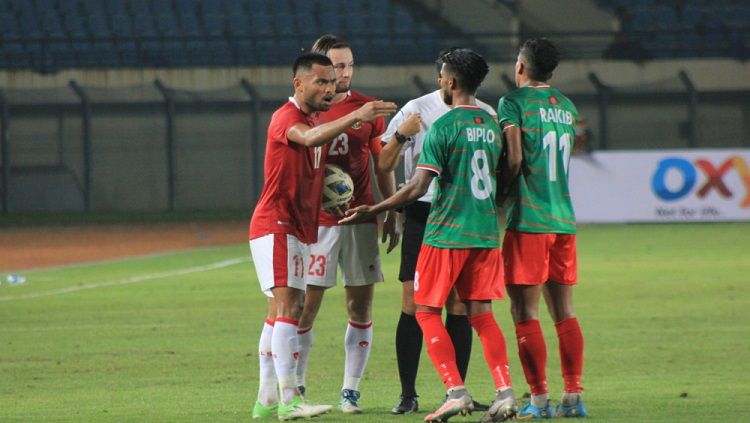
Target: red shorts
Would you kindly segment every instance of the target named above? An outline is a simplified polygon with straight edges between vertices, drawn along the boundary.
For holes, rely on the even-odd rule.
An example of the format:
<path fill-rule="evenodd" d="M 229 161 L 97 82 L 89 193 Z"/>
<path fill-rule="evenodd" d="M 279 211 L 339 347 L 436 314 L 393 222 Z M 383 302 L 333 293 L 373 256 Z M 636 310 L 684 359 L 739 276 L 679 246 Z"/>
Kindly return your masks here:
<path fill-rule="evenodd" d="M 502 259 L 499 248 L 446 249 L 423 244 L 418 258 L 414 280 L 414 304 L 433 307 L 442 307 L 445 303 L 448 296 L 455 284 L 459 297 L 463 300 L 487 300 L 502 299 L 504 294 Z"/>
<path fill-rule="evenodd" d="M 577 281 L 577 268 L 576 237 L 572 234 L 541 234 L 529 233 L 507 230 L 504 237 L 502 250 L 504 259 L 505 285 L 536 285 L 552 281 L 567 285 L 575 285 Z"/>

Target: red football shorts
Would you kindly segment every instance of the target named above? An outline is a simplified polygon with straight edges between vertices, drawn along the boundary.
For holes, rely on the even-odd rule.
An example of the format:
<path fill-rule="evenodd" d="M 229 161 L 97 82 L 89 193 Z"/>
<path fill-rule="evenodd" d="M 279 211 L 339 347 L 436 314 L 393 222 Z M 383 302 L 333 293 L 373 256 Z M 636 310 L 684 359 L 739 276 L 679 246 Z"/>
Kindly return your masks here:
<path fill-rule="evenodd" d="M 543 234 L 529 233 L 507 230 L 504 237 L 502 251 L 504 262 L 505 285 L 536 285 L 552 281 L 562 284 L 573 285 L 577 284 L 577 269 L 576 236 L 571 234 Z"/>
<path fill-rule="evenodd" d="M 448 296 L 455 284 L 459 297 L 463 300 L 489 300 L 502 299 L 504 294 L 502 258 L 499 248 L 487 248 L 453 249 L 439 248 L 423 244 L 418 258 L 414 280 L 414 302 L 419 305 L 435 307 L 442 307 L 445 303 Z"/>

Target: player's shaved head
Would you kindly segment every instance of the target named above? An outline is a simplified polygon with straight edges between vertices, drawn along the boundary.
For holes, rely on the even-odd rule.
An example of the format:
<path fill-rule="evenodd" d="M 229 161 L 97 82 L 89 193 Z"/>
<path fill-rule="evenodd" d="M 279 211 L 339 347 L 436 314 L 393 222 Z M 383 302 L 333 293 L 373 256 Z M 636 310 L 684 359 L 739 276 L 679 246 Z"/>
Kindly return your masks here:
<path fill-rule="evenodd" d="M 530 78 L 537 81 L 544 82 L 548 81 L 551 77 L 560 60 L 560 56 L 559 52 L 553 43 L 546 38 L 532 38 L 525 41 L 521 47 L 519 53 L 520 58 L 524 63 Z"/>
<path fill-rule="evenodd" d="M 444 64 L 443 70 L 454 77 L 460 87 L 471 94 L 475 93 L 489 71 L 488 64 L 482 56 L 471 50 L 462 48 L 460 49 L 452 49 L 438 59 Z"/>
<path fill-rule="evenodd" d="M 299 72 L 303 71 L 307 72 L 311 71 L 314 65 L 333 66 L 332 62 L 328 57 L 323 54 L 312 52 L 314 53 L 304 53 L 298 56 L 295 61 L 293 65 L 293 76 L 296 77 L 298 76 Z"/>
<path fill-rule="evenodd" d="M 338 36 L 331 34 L 325 34 L 316 40 L 312 47 L 312 51 L 320 54 L 327 55 L 329 50 L 347 48 L 351 50 L 351 45 L 344 39 Z"/>

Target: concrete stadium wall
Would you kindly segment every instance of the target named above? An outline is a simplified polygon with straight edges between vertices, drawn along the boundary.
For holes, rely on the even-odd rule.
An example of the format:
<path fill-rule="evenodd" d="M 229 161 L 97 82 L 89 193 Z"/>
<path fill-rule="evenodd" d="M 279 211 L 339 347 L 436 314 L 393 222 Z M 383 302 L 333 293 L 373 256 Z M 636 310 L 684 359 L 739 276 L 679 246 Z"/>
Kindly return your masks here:
<path fill-rule="evenodd" d="M 175 107 L 175 209 L 182 210 L 221 208 L 251 208 L 256 197 L 254 176 L 262 167 L 266 128 L 272 111 L 291 94 L 291 70 L 284 68 L 234 69 L 66 71 L 53 75 L 40 75 L 28 72 L 0 72 L 0 86 L 5 91 L 50 88 L 66 90 L 71 79 L 95 93 L 97 99 L 106 98 L 108 92 L 126 93 L 134 99 L 161 101 L 158 93 L 143 94 L 129 87 L 146 86 L 153 91 L 153 81 L 159 77 L 168 87 L 208 93 L 233 86 L 235 98 L 246 98 L 247 103 L 221 110 Z M 158 103 L 149 110 L 118 110 L 99 108 L 94 104 L 92 116 L 92 209 L 98 211 L 163 210 L 168 208 L 168 172 L 166 166 L 166 113 Z M 13 176 L 10 186 L 10 211 L 74 211 L 83 209 L 82 184 L 83 174 L 81 117 L 73 99 L 53 94 L 59 104 L 48 111 L 26 115 L 11 111 L 10 133 Z M 677 73 L 685 70 L 698 90 L 750 90 L 750 64 L 721 60 L 694 60 L 690 61 L 662 61 L 640 65 L 627 62 L 584 61 L 563 62 L 551 83 L 571 95 L 588 122 L 597 147 L 599 111 L 588 74 L 593 73 L 616 90 L 654 92 L 682 90 Z M 609 149 L 685 148 L 686 140 L 683 128 L 688 115 L 684 101 L 614 101 L 608 109 Z M 747 147 L 750 143 L 749 102 L 740 107 L 735 103 L 699 102 L 696 129 L 700 147 Z M 421 93 L 412 80 L 417 75 L 429 90 L 437 86 L 434 66 L 423 65 L 398 67 L 358 66 L 354 86 L 363 92 L 402 104 Z M 513 63 L 495 63 L 478 97 L 492 105 L 508 90 L 501 75 L 512 76 Z M 240 78 L 247 78 L 267 100 L 260 116 L 258 138 L 252 124 L 249 99 L 239 85 Z M 44 102 L 43 95 L 24 102 Z M 259 152 L 258 158 L 251 155 L 254 146 Z M 25 96 L 15 95 L 21 102 Z"/>
<path fill-rule="evenodd" d="M 240 79 L 245 78 L 257 86 L 291 86 L 291 57 L 289 67 L 251 68 L 228 68 L 117 70 L 66 70 L 49 76 L 26 71 L 0 71 L 0 88 L 5 89 L 36 89 L 58 87 L 66 87 L 71 79 L 83 86 L 114 88 L 152 84 L 155 79 L 160 79 L 169 87 L 194 90 L 214 90 L 236 85 Z M 614 87 L 650 86 L 668 79 L 674 79 L 680 70 L 686 71 L 699 90 L 729 90 L 750 88 L 750 63 L 724 59 L 717 60 L 698 59 L 694 60 L 660 60 L 640 64 L 628 61 L 609 61 L 597 60 L 563 61 L 554 76 L 553 83 L 563 88 L 586 78 L 589 73 L 596 73 L 603 82 Z M 390 87 L 403 85 L 416 75 L 428 81 L 436 80 L 434 65 L 374 66 L 358 64 L 355 83 L 362 87 Z M 490 63 L 490 73 L 483 87 L 490 90 L 505 90 L 500 77 L 503 73 L 512 76 L 514 63 Z M 279 97 L 285 97 L 289 92 L 280 92 Z"/>

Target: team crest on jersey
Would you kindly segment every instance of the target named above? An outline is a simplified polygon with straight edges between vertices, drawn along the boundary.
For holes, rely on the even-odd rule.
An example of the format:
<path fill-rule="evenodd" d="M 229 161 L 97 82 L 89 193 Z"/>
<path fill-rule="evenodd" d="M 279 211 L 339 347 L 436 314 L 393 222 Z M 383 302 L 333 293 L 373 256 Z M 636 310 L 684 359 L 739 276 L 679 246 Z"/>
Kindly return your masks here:
<path fill-rule="evenodd" d="M 550 96 L 549 98 L 549 102 L 553 105 L 557 105 L 558 104 L 558 100 L 554 96 Z"/>
<path fill-rule="evenodd" d="M 361 121 L 359 121 L 352 125 L 352 129 L 357 130 L 361 128 L 362 126 L 362 125 Z"/>
<path fill-rule="evenodd" d="M 475 123 L 480 124 L 484 124 L 484 120 L 480 117 L 475 117 L 474 120 Z"/>

